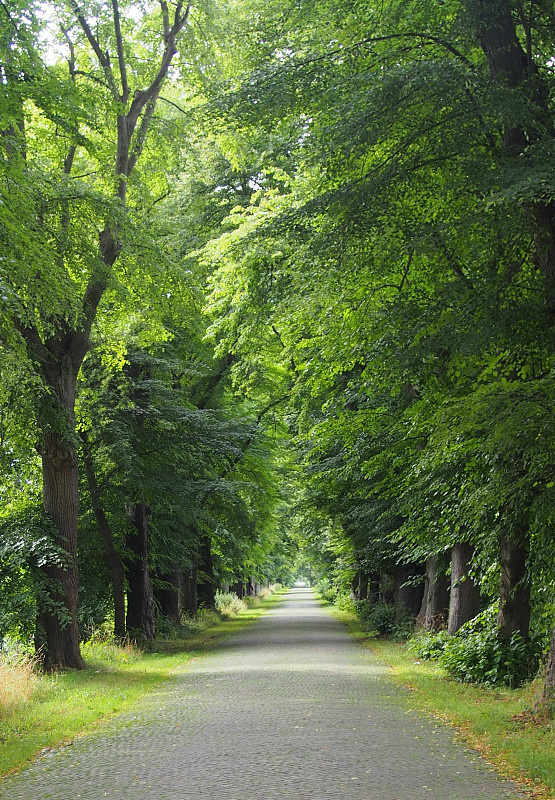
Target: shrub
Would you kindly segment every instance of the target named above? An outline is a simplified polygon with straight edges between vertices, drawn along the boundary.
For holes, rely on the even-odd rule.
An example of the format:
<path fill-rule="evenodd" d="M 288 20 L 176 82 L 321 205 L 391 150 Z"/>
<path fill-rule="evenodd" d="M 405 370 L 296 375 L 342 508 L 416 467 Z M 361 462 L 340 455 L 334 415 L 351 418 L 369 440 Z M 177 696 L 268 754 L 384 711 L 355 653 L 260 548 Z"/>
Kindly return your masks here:
<path fill-rule="evenodd" d="M 391 635 L 396 628 L 397 622 L 393 605 L 386 603 L 379 603 L 371 604 L 366 600 L 355 601 L 355 606 L 356 612 L 364 628 L 368 631 L 380 634 Z"/>
<path fill-rule="evenodd" d="M 442 630 L 434 633 L 427 631 L 421 631 L 409 641 L 408 648 L 416 657 L 424 660 L 431 659 L 438 659 L 443 652 L 446 644 L 450 638 L 446 630 Z"/>
<path fill-rule="evenodd" d="M 318 592 L 326 602 L 335 603 L 338 595 L 338 591 L 337 589 L 328 578 L 322 578 L 317 585 L 317 590 Z"/>
<path fill-rule="evenodd" d="M 494 604 L 461 627 L 454 635 L 449 636 L 445 630 L 435 633 L 426 632 L 418 634 L 410 641 L 408 646 L 411 652 L 420 659 L 437 659 L 450 676 L 459 681 L 493 685 L 502 684 L 512 687 L 517 687 L 533 676 L 537 671 L 542 650 L 541 644 L 535 639 L 526 642 L 517 631 L 508 642 L 500 637 L 496 619 L 497 609 Z"/>
<path fill-rule="evenodd" d="M 515 632 L 508 641 L 501 638 L 497 626 L 488 626 L 480 630 L 476 630 L 459 635 L 460 631 L 446 642 L 439 660 L 441 664 L 452 677 L 461 681 L 489 684 L 503 684 L 513 687 L 517 687 L 533 676 L 538 668 L 541 649 L 536 641 L 525 641 L 519 632 Z"/>
<path fill-rule="evenodd" d="M 355 602 L 349 594 L 341 593 L 336 594 L 335 605 L 343 611 L 346 611 L 350 613 L 356 613 L 356 607 Z"/>
<path fill-rule="evenodd" d="M 380 602 L 379 603 L 371 604 L 366 600 L 355 601 L 355 608 L 357 615 L 366 631 L 378 635 L 390 636 L 399 639 L 407 639 L 413 631 L 415 622 L 412 616 L 406 615 L 400 617 L 397 615 L 393 604 Z"/>
<path fill-rule="evenodd" d="M 217 591 L 215 595 L 215 606 L 217 611 L 221 614 L 222 618 L 231 618 L 236 616 L 246 608 L 245 603 L 233 592 L 221 592 Z"/>

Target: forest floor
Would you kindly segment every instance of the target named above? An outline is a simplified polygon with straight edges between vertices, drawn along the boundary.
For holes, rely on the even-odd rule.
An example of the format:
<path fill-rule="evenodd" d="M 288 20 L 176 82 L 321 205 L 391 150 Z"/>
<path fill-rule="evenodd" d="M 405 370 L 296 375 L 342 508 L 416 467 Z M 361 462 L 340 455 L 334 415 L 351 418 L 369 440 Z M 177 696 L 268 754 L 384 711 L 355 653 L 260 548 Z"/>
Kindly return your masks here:
<path fill-rule="evenodd" d="M 12 800 L 117 800 L 222 800 L 246 800 L 252 796 L 271 800 L 468 800 L 512 800 L 529 796 L 512 783 L 501 779 L 478 754 L 453 741 L 452 731 L 441 723 L 406 709 L 406 691 L 392 684 L 387 665 L 356 643 L 343 626 L 307 590 L 292 590 L 255 623 L 222 640 L 210 652 L 197 655 L 172 672 L 169 678 L 126 710 L 68 747 L 56 748 L 34 761 L 28 769 L 1 782 L 0 796 Z"/>
<path fill-rule="evenodd" d="M 406 707 L 419 711 L 455 727 L 461 740 L 481 753 L 501 774 L 526 786 L 534 800 L 555 800 L 555 721 L 536 713 L 542 689 L 542 680 L 538 679 L 518 689 L 473 685 L 457 682 L 449 678 L 444 670 L 434 661 L 420 661 L 407 648 L 405 643 L 383 638 L 369 637 L 353 614 L 332 608 L 334 616 L 347 624 L 357 640 L 389 665 L 394 682 L 411 690 L 405 697 Z"/>
<path fill-rule="evenodd" d="M 216 613 L 204 614 L 194 622 L 186 638 L 176 632 L 174 637 L 158 638 L 145 649 L 135 645 L 117 646 L 107 638 L 97 637 L 82 647 L 86 669 L 40 676 L 27 665 L 16 664 L 12 670 L 8 664 L 1 665 L 0 678 L 0 776 L 20 769 L 39 753 L 47 754 L 57 747 L 72 745 L 76 738 L 94 730 L 116 715 L 130 709 L 145 695 L 153 691 L 168 678 L 172 671 L 213 648 L 224 638 L 240 630 L 266 612 L 283 592 L 277 593 L 258 601 L 234 618 L 222 620 Z"/>

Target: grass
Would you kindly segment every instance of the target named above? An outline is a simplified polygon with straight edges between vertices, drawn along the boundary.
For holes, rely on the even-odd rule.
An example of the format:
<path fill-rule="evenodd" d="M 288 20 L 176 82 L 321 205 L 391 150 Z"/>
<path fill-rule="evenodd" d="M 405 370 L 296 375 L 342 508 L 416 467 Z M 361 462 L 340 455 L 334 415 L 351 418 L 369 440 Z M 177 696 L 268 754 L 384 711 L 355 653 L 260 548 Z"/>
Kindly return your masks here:
<path fill-rule="evenodd" d="M 88 668 L 49 675 L 37 675 L 31 662 L 20 659 L 16 664 L 0 663 L 0 776 L 18 770 L 40 752 L 69 742 L 129 708 L 143 696 L 171 677 L 172 671 L 212 648 L 223 638 L 241 629 L 256 619 L 281 597 L 283 590 L 254 604 L 234 618 L 221 620 L 215 615 L 211 616 L 212 626 L 194 632 L 184 640 L 178 637 L 155 641 L 147 653 L 131 645 L 119 647 L 109 642 L 100 642 L 83 645 L 83 654 Z"/>
<path fill-rule="evenodd" d="M 497 688 L 459 683 L 449 678 L 441 667 L 433 661 L 419 661 L 407 649 L 404 643 L 372 637 L 365 633 L 354 615 L 333 608 L 334 616 L 346 623 L 355 637 L 391 667 L 391 677 L 399 684 L 410 689 L 403 701 L 408 707 L 427 714 L 454 726 L 465 743 L 480 752 L 502 774 L 524 785 L 535 800 L 553 800 L 555 796 L 555 722 L 533 712 L 540 698 L 542 685 L 539 679 L 519 689 Z"/>

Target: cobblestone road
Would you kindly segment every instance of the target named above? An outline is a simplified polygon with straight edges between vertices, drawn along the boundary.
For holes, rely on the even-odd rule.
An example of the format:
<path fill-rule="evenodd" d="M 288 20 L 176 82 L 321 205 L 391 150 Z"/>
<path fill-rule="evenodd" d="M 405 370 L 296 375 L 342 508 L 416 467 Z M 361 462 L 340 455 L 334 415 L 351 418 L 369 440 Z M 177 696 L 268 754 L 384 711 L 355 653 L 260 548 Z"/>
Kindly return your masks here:
<path fill-rule="evenodd" d="M 385 676 L 386 669 L 350 638 L 343 627 L 315 602 L 307 590 L 292 590 L 281 603 L 243 632 L 228 639 L 211 654 L 197 658 L 134 710 L 103 726 L 101 730 L 38 759 L 30 768 L 0 784 L 0 797 L 9 800 L 323 800 L 509 800 L 524 796 L 496 776 L 481 759 L 454 743 L 450 731 L 403 709 L 400 693 Z"/>

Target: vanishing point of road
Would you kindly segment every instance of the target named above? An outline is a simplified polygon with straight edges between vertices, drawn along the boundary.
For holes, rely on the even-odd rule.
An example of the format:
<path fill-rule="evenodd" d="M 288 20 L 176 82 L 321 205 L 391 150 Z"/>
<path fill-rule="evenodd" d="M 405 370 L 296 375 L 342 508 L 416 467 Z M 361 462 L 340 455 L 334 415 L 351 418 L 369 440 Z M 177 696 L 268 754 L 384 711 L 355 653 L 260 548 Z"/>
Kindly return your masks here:
<path fill-rule="evenodd" d="M 452 731 L 406 709 L 402 691 L 387 678 L 387 668 L 350 637 L 343 626 L 316 602 L 309 590 L 293 589 L 259 620 L 220 644 L 215 650 L 191 661 L 133 709 L 72 744 L 41 757 L 25 771 L 0 783 L 0 797 L 6 800 L 260 800 L 504 800 L 525 797 L 513 785 L 498 778 L 480 757 L 453 741 Z"/>

